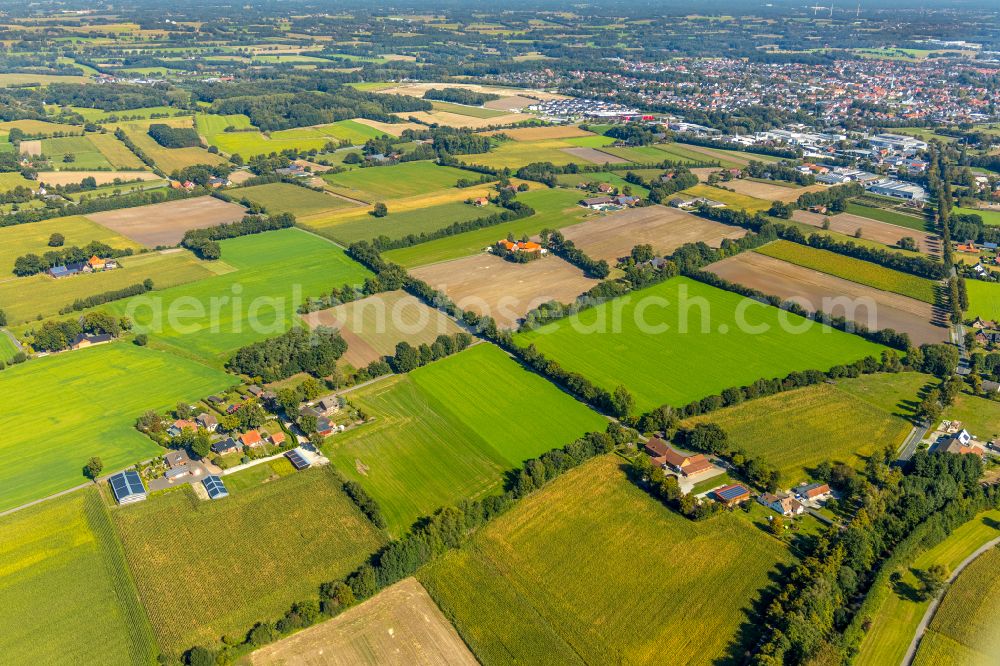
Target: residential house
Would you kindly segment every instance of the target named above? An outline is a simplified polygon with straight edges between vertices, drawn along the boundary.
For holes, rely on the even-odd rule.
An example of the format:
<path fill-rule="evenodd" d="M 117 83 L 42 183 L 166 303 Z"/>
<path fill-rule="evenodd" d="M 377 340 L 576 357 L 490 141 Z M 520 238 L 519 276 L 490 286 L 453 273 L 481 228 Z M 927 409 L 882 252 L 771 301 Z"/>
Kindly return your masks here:
<path fill-rule="evenodd" d="M 801 515 L 805 510 L 804 505 L 792 496 L 784 493 L 778 495 L 771 493 L 764 493 L 758 497 L 758 501 L 763 505 L 779 513 L 784 516 L 789 516 Z"/>
<path fill-rule="evenodd" d="M 486 197 L 477 197 L 470 200 L 471 204 L 477 207 L 483 207 L 489 204 L 489 199 Z"/>
<path fill-rule="evenodd" d="M 194 421 L 181 419 L 182 420 L 177 420 L 167 429 L 167 434 L 172 437 L 177 437 L 181 435 L 185 429 L 193 430 L 197 430 L 197 425 Z"/>
<path fill-rule="evenodd" d="M 227 439 L 217 441 L 212 444 L 211 447 L 212 452 L 220 455 L 224 455 L 238 452 L 242 449 L 242 445 L 232 438 L 225 438 Z"/>
<path fill-rule="evenodd" d="M 530 254 L 546 254 L 547 250 L 537 243 L 530 241 L 521 241 L 513 242 L 505 239 L 497 242 L 498 245 L 509 252 L 522 252 Z"/>
<path fill-rule="evenodd" d="M 998 327 L 997 322 L 989 320 L 985 320 L 977 316 L 977 317 L 972 324 L 973 328 L 981 330 L 986 329 L 997 329 Z"/>
<path fill-rule="evenodd" d="M 240 441 L 243 446 L 246 447 L 252 448 L 264 445 L 264 441 L 257 430 L 250 430 L 240 436 Z"/>
<path fill-rule="evenodd" d="M 97 272 L 107 270 L 112 270 L 118 267 L 117 261 L 113 259 L 102 259 L 94 255 L 86 262 L 92 271 Z"/>
<path fill-rule="evenodd" d="M 269 438 L 270 442 L 275 446 L 279 446 L 283 445 L 286 440 L 286 436 L 283 432 L 279 431 L 272 434 Z"/>
<path fill-rule="evenodd" d="M 702 454 L 687 455 L 683 454 L 666 444 L 663 440 L 653 437 L 645 446 L 646 452 L 653 456 L 653 462 L 669 470 L 687 477 L 695 476 L 707 472 L 713 468 L 712 463 Z"/>
<path fill-rule="evenodd" d="M 199 414 L 195 419 L 195 423 L 200 427 L 210 432 L 215 432 L 218 428 L 219 424 L 217 419 L 214 415 L 207 413 Z"/>
<path fill-rule="evenodd" d="M 614 199 L 609 196 L 600 196 L 596 197 L 592 197 L 583 199 L 580 202 L 581 205 L 592 209 L 597 209 L 614 203 Z"/>
<path fill-rule="evenodd" d="M 263 389 L 256 385 L 249 385 L 246 390 L 253 396 L 259 398 L 263 393 Z"/>
<path fill-rule="evenodd" d="M 321 400 L 316 403 L 316 407 L 325 414 L 330 414 L 338 412 L 341 408 L 341 404 L 340 399 L 336 396 L 331 396 Z"/>
<path fill-rule="evenodd" d="M 802 485 L 795 489 L 796 495 L 801 498 L 812 501 L 820 501 L 831 497 L 831 489 L 827 483 L 813 483 L 812 484 Z"/>
<path fill-rule="evenodd" d="M 70 343 L 70 349 L 75 350 L 98 345 L 105 344 L 112 342 L 114 338 L 109 334 L 90 335 L 88 334 L 78 334 Z"/>
<path fill-rule="evenodd" d="M 185 450 L 181 449 L 181 450 L 170 451 L 164 456 L 164 460 L 169 469 L 186 466 L 191 462 L 191 458 Z"/>
<path fill-rule="evenodd" d="M 968 253 L 979 254 L 980 250 L 973 241 L 970 240 L 965 243 L 961 243 L 957 245 L 956 250 L 959 252 Z"/>
<path fill-rule="evenodd" d="M 328 419 L 324 416 L 317 417 L 317 431 L 320 435 L 325 437 L 331 435 L 336 430 L 336 426 Z"/>

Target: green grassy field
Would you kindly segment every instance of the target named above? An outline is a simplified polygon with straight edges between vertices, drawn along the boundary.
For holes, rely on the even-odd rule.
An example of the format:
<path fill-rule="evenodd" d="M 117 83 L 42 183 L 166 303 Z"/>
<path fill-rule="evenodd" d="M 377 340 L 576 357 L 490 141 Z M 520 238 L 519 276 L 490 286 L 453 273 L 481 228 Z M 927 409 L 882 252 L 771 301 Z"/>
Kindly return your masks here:
<path fill-rule="evenodd" d="M 468 172 L 450 167 L 442 167 L 426 161 L 406 163 L 387 167 L 375 167 L 322 176 L 332 191 L 353 198 L 368 202 L 389 201 L 393 199 L 429 193 L 434 190 L 453 188 L 459 179 L 475 180 L 475 176 Z"/>
<path fill-rule="evenodd" d="M 905 373 L 910 384 L 894 382 L 892 375 L 873 375 L 855 379 L 838 380 L 837 385 L 821 384 L 752 401 L 689 420 L 688 424 L 711 422 L 719 424 L 735 442 L 752 456 L 758 456 L 780 469 L 782 487 L 789 487 L 808 478 L 809 470 L 824 461 L 841 462 L 854 466 L 863 466 L 864 459 L 881 447 L 901 444 L 911 427 L 910 423 L 899 415 L 907 411 L 899 406 L 900 400 L 913 399 L 930 378 L 914 373 Z M 883 404 L 876 404 L 866 399 L 865 392 L 878 394 Z"/>
<path fill-rule="evenodd" d="M 1000 549 L 994 548 L 981 556 L 968 566 L 950 586 L 937 610 L 913 662 L 915 666 L 947 665 L 964 666 L 995 664 L 1000 658 L 1000 563 Z"/>
<path fill-rule="evenodd" d="M 937 285 L 931 280 L 891 269 L 869 262 L 825 250 L 819 249 L 788 241 L 778 240 L 756 249 L 758 253 L 864 285 L 902 295 L 932 304 L 936 302 Z"/>
<path fill-rule="evenodd" d="M 771 202 L 751 196 L 733 192 L 704 184 L 699 184 L 680 192 L 682 194 L 694 197 L 702 197 L 723 203 L 733 209 L 743 209 L 751 213 L 770 209 Z"/>
<path fill-rule="evenodd" d="M 91 456 L 100 456 L 108 472 L 160 453 L 162 449 L 133 428 L 135 419 L 146 410 L 173 407 L 180 399 L 196 399 L 235 383 L 231 376 L 181 358 L 122 342 L 38 359 L 9 368 L 0 374 L 0 392 L 6 397 L 0 419 L 0 511 L 85 482 L 81 468 Z"/>
<path fill-rule="evenodd" d="M 128 122 L 121 125 L 129 139 L 139 147 L 160 169 L 169 174 L 176 170 L 191 166 L 204 164 L 213 165 L 225 162 L 224 158 L 218 155 L 214 155 L 201 147 L 169 148 L 163 147 L 147 134 L 149 122 L 140 121 L 138 122 Z M 162 122 L 173 121 L 174 125 L 191 126 L 187 123 L 180 123 L 175 119 L 167 119 L 153 122 Z"/>
<path fill-rule="evenodd" d="M 433 100 L 430 101 L 434 110 L 441 111 L 478 118 L 492 118 L 507 115 L 507 111 L 465 105 Z"/>
<path fill-rule="evenodd" d="M 121 314 L 131 314 L 138 330 L 148 332 L 151 345 L 162 346 L 177 354 L 192 357 L 221 368 L 236 349 L 252 342 L 277 335 L 288 329 L 296 318 L 297 306 L 307 297 L 328 293 L 331 287 L 347 284 L 359 285 L 370 275 L 369 271 L 346 256 L 342 250 L 329 242 L 298 229 L 287 229 L 221 241 L 223 263 L 236 270 L 188 284 L 155 292 L 155 303 L 160 313 L 160 324 L 156 323 L 157 311 L 149 307 L 150 299 L 145 295 L 103 306 Z M 170 311 L 175 312 L 174 321 L 170 317 Z"/>
<path fill-rule="evenodd" d="M 448 226 L 456 222 L 463 222 L 488 216 L 503 210 L 493 205 L 478 207 L 458 201 L 394 213 L 390 203 L 388 208 L 389 214 L 382 218 L 376 218 L 368 214 L 367 210 L 329 226 L 317 226 L 306 220 L 300 225 L 345 245 L 361 240 L 369 240 L 382 236 L 395 240 L 411 234 L 429 233 Z"/>
<path fill-rule="evenodd" d="M 675 278 L 532 331 L 514 336 L 519 345 L 531 344 L 568 370 L 579 372 L 608 391 L 625 383 L 634 396 L 639 413 L 662 404 L 680 406 L 728 387 L 747 384 L 759 378 L 782 376 L 794 370 L 825 369 L 870 355 L 878 356 L 883 348 L 858 337 L 815 324 L 788 313 L 685 278 Z"/>
<path fill-rule="evenodd" d="M 87 138 L 90 142 L 115 169 L 146 169 L 145 165 L 139 158 L 111 133 L 97 134 L 88 134 Z"/>
<path fill-rule="evenodd" d="M 232 115 L 198 114 L 195 119 L 196 127 L 208 143 L 229 154 L 239 154 L 246 159 L 255 155 L 281 151 L 287 149 L 305 150 L 322 149 L 331 141 L 336 144 L 343 139 L 349 140 L 353 145 L 360 145 L 369 139 L 383 135 L 378 130 L 352 120 L 340 121 L 332 124 L 282 130 L 265 134 L 255 130 L 247 116 L 236 114 Z M 224 131 L 230 126 L 244 131 Z"/>
<path fill-rule="evenodd" d="M 55 169 L 66 170 L 110 169 L 112 165 L 104 156 L 95 144 L 93 144 L 87 136 L 72 136 L 59 138 L 43 139 L 41 143 L 43 154 L 50 159 Z M 72 156 L 72 162 L 65 162 L 65 156 Z"/>
<path fill-rule="evenodd" d="M 307 188 L 287 183 L 279 182 L 242 188 L 231 191 L 231 195 L 240 199 L 245 197 L 272 213 L 289 212 L 297 216 L 316 214 L 331 210 L 352 207 L 351 203 L 343 199 Z"/>
<path fill-rule="evenodd" d="M 620 190 L 626 186 L 632 188 L 632 193 L 636 196 L 644 197 L 648 196 L 649 190 L 639 185 L 628 183 L 620 174 L 613 172 L 598 172 L 596 173 L 570 174 L 561 174 L 556 177 L 557 182 L 561 185 L 568 187 L 573 188 L 582 183 L 590 183 L 595 182 L 608 183 L 616 187 Z M 579 195 L 581 198 L 589 195 L 581 191 Z"/>
<path fill-rule="evenodd" d="M 920 231 L 927 231 L 927 222 L 921 217 L 907 215 L 886 209 L 849 202 L 844 212 Z"/>
<path fill-rule="evenodd" d="M 503 142 L 496 146 L 488 153 L 463 156 L 466 163 L 497 168 L 507 167 L 514 169 L 536 162 L 550 162 L 557 166 L 562 166 L 570 163 L 583 164 L 588 164 L 588 161 L 564 151 L 563 149 L 578 147 L 566 139 L 547 139 L 535 141 L 509 141 Z"/>
<path fill-rule="evenodd" d="M 37 189 L 37 183 L 26 179 L 22 176 L 20 172 L 6 172 L 0 174 L 0 191 L 6 192 L 20 186 L 32 189 Z"/>
<path fill-rule="evenodd" d="M 611 145 L 615 142 L 614 138 L 601 135 L 592 135 L 590 136 L 568 137 L 563 140 L 573 146 L 599 149 Z"/>
<path fill-rule="evenodd" d="M 632 162 L 645 164 L 662 162 L 663 160 L 667 159 L 661 151 L 652 146 L 642 146 L 638 147 L 611 147 L 601 148 L 602 151 L 626 160 Z"/>
<path fill-rule="evenodd" d="M 987 442 L 1000 437 L 1000 402 L 999 402 L 963 393 L 956 397 L 955 403 L 945 410 L 944 418 L 959 420 L 963 422 L 965 428 L 972 434 L 978 436 L 981 441 Z"/>
<path fill-rule="evenodd" d="M 981 317 L 985 319 L 995 321 L 1000 318 L 1000 284 L 973 280 L 965 280 L 966 287 L 969 300 L 969 308 L 967 314 L 969 318 Z"/>
<path fill-rule="evenodd" d="M 154 497 L 144 503 L 115 509 L 112 514 L 124 542 L 126 553 L 161 649 L 173 657 L 194 645 L 213 645 L 222 636 L 243 636 L 257 621 L 276 618 L 297 601 L 314 597 L 321 583 L 347 575 L 386 542 L 345 495 L 328 468 L 317 468 L 239 490 L 231 489 L 230 497 L 215 501 L 201 501 L 188 489 Z"/>
<path fill-rule="evenodd" d="M 165 178 L 145 181 L 134 181 L 118 185 L 112 184 L 101 186 L 91 190 L 67 194 L 67 198 L 77 202 L 89 198 L 99 198 L 105 196 L 114 196 L 116 191 L 121 194 L 162 188 L 168 186 L 168 182 Z"/>
<path fill-rule="evenodd" d="M 555 388 L 539 376 L 524 370 L 495 346 L 482 344 L 404 375 L 397 376 L 350 394 L 350 400 L 377 421 L 330 440 L 325 449 L 344 474 L 360 482 L 378 501 L 394 534 L 404 533 L 416 519 L 450 503 L 491 493 L 500 486 L 505 471 L 518 467 L 524 460 L 564 445 L 589 430 L 605 430 L 606 420 Z"/>
<path fill-rule="evenodd" d="M 147 119 L 154 115 L 161 115 L 166 114 L 173 117 L 182 110 L 173 107 L 161 106 L 155 107 L 146 107 L 117 111 L 106 111 L 102 109 L 95 109 L 83 107 L 69 107 L 72 111 L 81 115 L 88 121 L 99 123 L 105 122 L 110 118 L 118 118 L 126 116 L 133 118 Z M 192 112 L 186 112 L 188 116 Z"/>
<path fill-rule="evenodd" d="M 518 239 L 524 235 L 533 236 L 545 228 L 557 229 L 580 222 L 587 211 L 576 204 L 581 196 L 575 190 L 559 189 L 544 189 L 519 194 L 517 199 L 534 208 L 536 214 L 528 218 L 451 236 L 401 249 L 383 253 L 385 259 L 409 268 L 463 257 L 478 253 L 484 248 L 513 233 Z"/>
<path fill-rule="evenodd" d="M 48 240 L 53 233 L 63 234 L 65 241 L 64 247 L 77 246 L 84 246 L 95 240 L 119 249 L 131 248 L 138 250 L 141 246 L 126 238 L 81 216 L 74 215 L 31 223 L 0 228 L 0 280 L 13 276 L 12 272 L 16 258 L 30 252 L 40 256 L 52 249 L 48 245 Z"/>
<path fill-rule="evenodd" d="M 859 649 L 859 654 L 854 663 L 860 666 L 875 666 L 901 663 L 920 621 L 930 602 L 920 600 L 912 593 L 921 586 L 915 572 L 925 570 L 933 564 L 943 564 L 949 572 L 954 570 L 963 560 L 985 543 L 1000 535 L 997 525 L 1000 520 L 1000 511 L 992 510 L 981 514 L 974 519 L 956 528 L 944 541 L 920 554 L 903 570 L 901 579 L 888 594 L 884 602 L 874 616 L 871 628 L 867 631 Z"/>
<path fill-rule="evenodd" d="M 701 163 L 710 162 L 714 159 L 720 162 L 720 168 L 736 168 L 745 163 L 741 160 L 738 162 L 731 159 L 726 151 L 707 149 L 711 154 L 707 154 L 687 147 L 682 144 L 674 143 L 656 144 L 653 147 L 667 154 L 664 159 L 682 163 Z"/>
<path fill-rule="evenodd" d="M 482 529 L 470 544 L 439 559 L 418 573 L 418 577 L 483 665 L 518 663 L 578 664 L 587 663 L 654 663 L 667 658 L 671 663 L 720 664 L 758 591 L 769 584 L 769 575 L 777 565 L 792 560 L 785 547 L 738 512 L 695 523 L 673 513 L 624 478 L 619 459 L 606 455 L 564 475 Z"/>
<path fill-rule="evenodd" d="M 151 629 L 124 561 L 122 548 L 97 490 L 92 488 L 32 507 L 0 519 L 0 624 L 5 628 L 0 634 L 0 651 L 7 663 L 112 663 L 141 665 L 154 662 L 156 653 Z"/>
<path fill-rule="evenodd" d="M 19 120 L 0 122 L 0 131 L 7 132 L 13 128 L 19 128 L 30 137 L 37 137 L 50 136 L 58 132 L 66 134 L 78 134 L 82 132 L 82 128 L 78 126 L 32 119 L 23 119 Z"/>
<path fill-rule="evenodd" d="M 953 214 L 971 214 L 980 216 L 983 220 L 985 224 L 992 226 L 1000 226 L 1000 210 L 985 210 L 959 207 L 955 207 L 951 210 Z"/>
<path fill-rule="evenodd" d="M 0 361 L 7 362 L 16 354 L 18 350 L 14 343 L 8 335 L 2 331 L 0 331 Z"/>
<path fill-rule="evenodd" d="M 148 278 L 152 279 L 156 289 L 164 289 L 214 276 L 211 264 L 199 260 L 190 253 L 185 251 L 165 254 L 150 253 L 123 258 L 119 269 L 58 279 L 43 274 L 22 278 L 0 280 L 0 308 L 5 309 L 10 325 L 19 325 L 37 318 L 55 315 L 64 307 L 72 305 L 76 300 L 141 283 Z"/>

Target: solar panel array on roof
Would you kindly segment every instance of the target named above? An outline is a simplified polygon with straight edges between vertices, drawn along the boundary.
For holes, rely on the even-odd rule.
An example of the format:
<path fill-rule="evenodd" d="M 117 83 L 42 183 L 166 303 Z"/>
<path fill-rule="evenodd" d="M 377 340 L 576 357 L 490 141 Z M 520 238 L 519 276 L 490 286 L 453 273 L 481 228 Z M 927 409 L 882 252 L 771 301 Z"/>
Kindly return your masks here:
<path fill-rule="evenodd" d="M 227 497 L 229 493 L 220 477 L 216 475 L 210 475 L 203 480 L 203 484 L 208 494 L 210 499 L 217 499 Z"/>
<path fill-rule="evenodd" d="M 727 501 L 741 496 L 747 493 L 748 491 L 743 485 L 733 485 L 718 490 L 716 493 L 720 498 Z"/>
<path fill-rule="evenodd" d="M 138 473 L 134 470 L 127 470 L 114 475 L 109 478 L 109 483 L 116 500 L 120 504 L 125 504 L 146 499 L 146 490 Z"/>
<path fill-rule="evenodd" d="M 285 453 L 285 454 L 296 470 L 301 470 L 309 467 L 310 465 L 309 461 L 296 449 L 293 449 Z"/>

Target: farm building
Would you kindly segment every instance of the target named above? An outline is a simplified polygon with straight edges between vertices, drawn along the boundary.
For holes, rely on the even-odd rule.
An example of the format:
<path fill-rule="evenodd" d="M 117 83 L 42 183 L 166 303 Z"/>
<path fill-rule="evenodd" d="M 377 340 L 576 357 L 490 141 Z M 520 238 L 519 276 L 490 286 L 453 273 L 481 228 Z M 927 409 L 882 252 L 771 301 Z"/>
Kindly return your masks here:
<path fill-rule="evenodd" d="M 671 471 L 682 474 L 687 477 L 698 475 L 708 471 L 713 468 L 712 464 L 703 454 L 686 455 L 679 452 L 671 447 L 663 440 L 657 437 L 652 437 L 645 445 L 645 450 L 652 458 L 654 463 Z"/>
<path fill-rule="evenodd" d="M 539 244 L 531 241 L 521 241 L 513 242 L 505 239 L 497 242 L 498 245 L 508 252 L 522 252 L 530 254 L 540 253 L 545 255 L 548 251 Z"/>
<path fill-rule="evenodd" d="M 731 484 L 715 490 L 713 494 L 716 500 L 728 507 L 732 507 L 750 499 L 750 490 L 741 484 Z"/>
<path fill-rule="evenodd" d="M 70 348 L 76 350 L 97 345 L 106 344 L 112 342 L 114 338 L 109 334 L 92 335 L 84 334 L 79 334 L 70 342 Z"/>
<path fill-rule="evenodd" d="M 785 516 L 801 515 L 805 511 L 805 507 L 800 502 L 790 495 L 786 494 L 776 495 L 772 493 L 764 493 L 758 497 L 758 501 L 763 505 Z"/>
<path fill-rule="evenodd" d="M 819 500 L 824 499 L 830 496 L 831 492 L 830 486 L 825 483 L 811 483 L 813 484 L 803 485 L 795 489 L 796 495 L 807 500 Z"/>
<path fill-rule="evenodd" d="M 147 492 L 137 471 L 133 470 L 126 470 L 110 477 L 108 481 L 110 487 L 118 504 L 123 505 L 145 500 L 147 497 Z"/>
<path fill-rule="evenodd" d="M 614 203 L 614 199 L 609 196 L 600 196 L 596 197 L 593 197 L 582 199 L 579 204 L 588 208 L 597 209 Z"/>
<path fill-rule="evenodd" d="M 296 470 L 302 470 L 309 467 L 310 463 L 306 457 L 297 449 L 293 449 L 285 453 L 286 458 L 288 459 Z"/>
<path fill-rule="evenodd" d="M 214 500 L 223 498 L 228 496 L 229 494 L 221 478 L 216 475 L 208 475 L 202 482 L 207 493 L 208 493 L 209 499 Z"/>

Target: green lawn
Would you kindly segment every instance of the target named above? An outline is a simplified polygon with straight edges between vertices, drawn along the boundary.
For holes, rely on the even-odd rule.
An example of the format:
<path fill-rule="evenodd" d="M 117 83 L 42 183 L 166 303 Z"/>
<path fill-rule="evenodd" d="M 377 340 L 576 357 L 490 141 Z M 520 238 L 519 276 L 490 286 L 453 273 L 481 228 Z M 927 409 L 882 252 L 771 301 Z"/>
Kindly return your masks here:
<path fill-rule="evenodd" d="M 417 573 L 420 580 L 483 665 L 519 663 L 575 664 L 592 663 L 724 663 L 739 628 L 749 629 L 747 609 L 779 565 L 792 560 L 784 544 L 769 536 L 740 511 L 694 523 L 669 510 L 626 479 L 615 456 L 603 456 L 569 472 L 487 525 L 462 549 L 450 552 Z"/>
<path fill-rule="evenodd" d="M 386 542 L 346 496 L 329 468 L 316 468 L 242 489 L 230 488 L 230 496 L 217 501 L 199 500 L 187 489 L 153 497 L 143 503 L 114 509 L 113 515 L 161 649 L 174 658 L 193 645 L 213 645 L 223 636 L 244 636 L 257 621 L 276 619 L 297 601 L 316 597 L 320 583 L 346 576 Z"/>
<path fill-rule="evenodd" d="M 32 507 L 0 519 L 0 627 L 0 649 L 5 663 L 111 663 L 140 665 L 154 663 L 156 653 L 152 632 L 125 564 L 122 549 L 98 490 L 91 488 Z"/>
<path fill-rule="evenodd" d="M 909 228 L 919 231 L 927 231 L 927 222 L 921 217 L 913 216 L 900 213 L 890 210 L 873 206 L 869 206 L 853 202 L 848 202 L 845 212 L 867 218 Z"/>
<path fill-rule="evenodd" d="M 394 262 L 409 268 L 469 256 L 511 234 L 518 238 L 524 235 L 533 236 L 545 228 L 557 229 L 580 222 L 587 211 L 576 204 L 581 197 L 577 191 L 558 188 L 520 193 L 517 198 L 537 211 L 533 216 L 495 226 L 459 234 L 397 250 L 386 251 L 382 256 L 388 261 Z"/>
<path fill-rule="evenodd" d="M 453 167 L 442 167 L 427 161 L 419 161 L 384 167 L 374 167 L 327 175 L 322 176 L 332 191 L 353 198 L 368 202 L 387 201 L 393 199 L 429 193 L 434 190 L 453 188 L 459 179 L 475 180 L 476 175 Z"/>
<path fill-rule="evenodd" d="M 110 169 L 112 165 L 108 161 L 87 136 L 74 136 L 41 140 L 43 154 L 51 160 L 54 168 L 63 170 Z M 72 156 L 72 161 L 68 162 L 64 161 L 66 156 Z"/>
<path fill-rule="evenodd" d="M 591 136 L 568 137 L 563 140 L 575 147 L 582 147 L 598 149 L 610 146 L 615 142 L 614 138 L 601 135 L 589 135 Z"/>
<path fill-rule="evenodd" d="M 665 157 L 662 151 L 653 146 L 642 146 L 638 147 L 614 147 L 600 148 L 604 152 L 619 157 L 628 161 L 645 164 L 661 162 L 670 158 Z"/>
<path fill-rule="evenodd" d="M 9 361 L 17 352 L 18 350 L 14 343 L 6 333 L 0 330 L 0 361 L 5 362 Z"/>
<path fill-rule="evenodd" d="M 447 504 L 493 492 L 500 486 L 505 471 L 518 467 L 525 460 L 568 443 L 589 430 L 605 430 L 607 420 L 566 395 L 539 376 L 525 370 L 495 346 L 482 344 L 418 369 L 406 376 L 397 376 L 350 394 L 350 401 L 377 420 L 345 435 L 329 440 L 326 449 L 342 473 L 362 483 L 381 505 L 393 534 L 402 534 L 418 518 Z"/>
<path fill-rule="evenodd" d="M 953 214 L 971 214 L 980 216 L 983 220 L 985 224 L 992 226 L 1000 226 L 1000 211 L 996 210 L 985 210 L 959 207 L 955 207 L 951 210 Z"/>
<path fill-rule="evenodd" d="M 987 442 L 1000 437 L 1000 402 L 999 402 L 963 393 L 958 395 L 953 405 L 949 406 L 944 413 L 944 418 L 962 421 L 966 429 L 982 441 Z"/>
<path fill-rule="evenodd" d="M 624 383 L 634 395 L 638 413 L 663 404 L 679 406 L 730 387 L 747 384 L 761 377 L 780 377 L 794 370 L 825 369 L 870 355 L 878 356 L 883 348 L 852 335 L 843 333 L 731 293 L 684 278 L 674 278 L 535 330 L 514 336 L 519 345 L 531 344 L 568 370 L 578 372 L 609 391 Z"/>
<path fill-rule="evenodd" d="M 901 663 L 918 625 L 930 602 L 920 600 L 912 593 L 921 586 L 916 572 L 924 570 L 934 564 L 942 564 L 951 572 L 967 557 L 985 543 L 1000 535 L 997 526 L 1000 521 L 1000 511 L 994 510 L 982 513 L 972 520 L 958 527 L 942 542 L 919 555 L 902 570 L 902 578 L 887 593 L 885 600 L 874 615 L 872 624 L 859 647 L 860 652 L 855 662 L 858 666 L 876 666 Z"/>
<path fill-rule="evenodd" d="M 838 380 L 837 385 L 821 384 L 752 401 L 689 420 L 688 424 L 711 422 L 719 424 L 735 442 L 752 456 L 758 456 L 780 469 L 782 487 L 789 487 L 809 478 L 809 470 L 824 461 L 841 462 L 857 467 L 863 465 L 864 458 L 886 445 L 900 445 L 912 427 L 899 413 L 906 411 L 898 407 L 899 399 L 913 399 L 930 378 L 914 373 L 906 373 L 903 377 L 912 381 L 904 392 L 891 375 L 873 375 L 855 379 Z M 876 393 L 884 404 L 875 404 L 867 399 L 866 392 Z"/>
<path fill-rule="evenodd" d="M 119 249 L 131 248 L 138 250 L 141 246 L 125 237 L 95 223 L 84 217 L 75 215 L 26 224 L 0 227 L 0 280 L 13 276 L 12 272 L 16 258 L 30 252 L 40 256 L 54 248 L 48 246 L 49 237 L 54 233 L 63 234 L 65 241 L 63 247 L 77 246 L 82 247 L 95 240 Z"/>
<path fill-rule="evenodd" d="M 329 242 L 301 230 L 292 228 L 221 241 L 223 263 L 237 270 L 154 293 L 155 300 L 145 295 L 103 306 L 122 314 L 130 314 L 135 322 L 137 331 L 148 332 L 151 344 L 164 346 L 173 352 L 198 359 L 221 368 L 238 347 L 285 332 L 296 319 L 297 306 L 307 297 L 327 294 L 332 286 L 359 285 L 371 274 L 368 270 L 347 257 L 344 251 Z"/>
<path fill-rule="evenodd" d="M 884 267 L 880 265 L 833 252 L 814 248 L 790 241 L 778 240 L 756 249 L 758 253 L 864 285 L 902 295 L 932 304 L 936 302 L 937 284 L 931 280 Z"/>
<path fill-rule="evenodd" d="M 995 321 L 1000 318 L 1000 283 L 991 283 L 975 280 L 965 280 L 969 303 L 969 308 L 967 314 L 969 318 L 981 317 L 985 319 Z"/>
<path fill-rule="evenodd" d="M 0 419 L 0 511 L 85 482 L 81 469 L 91 456 L 100 456 L 109 472 L 163 452 L 160 447 L 134 429 L 135 419 L 147 410 L 172 408 L 180 399 L 193 400 L 233 384 L 234 378 L 221 372 L 176 356 L 120 342 L 114 344 L 50 356 L 11 367 L 0 373 L 0 392 L 5 398 Z"/>
<path fill-rule="evenodd" d="M 351 207 L 352 203 L 328 194 L 288 183 L 279 182 L 236 189 L 229 192 L 232 196 L 239 199 L 246 198 L 263 207 L 269 212 L 274 213 L 289 212 L 297 216 L 316 214 L 336 209 Z"/>

